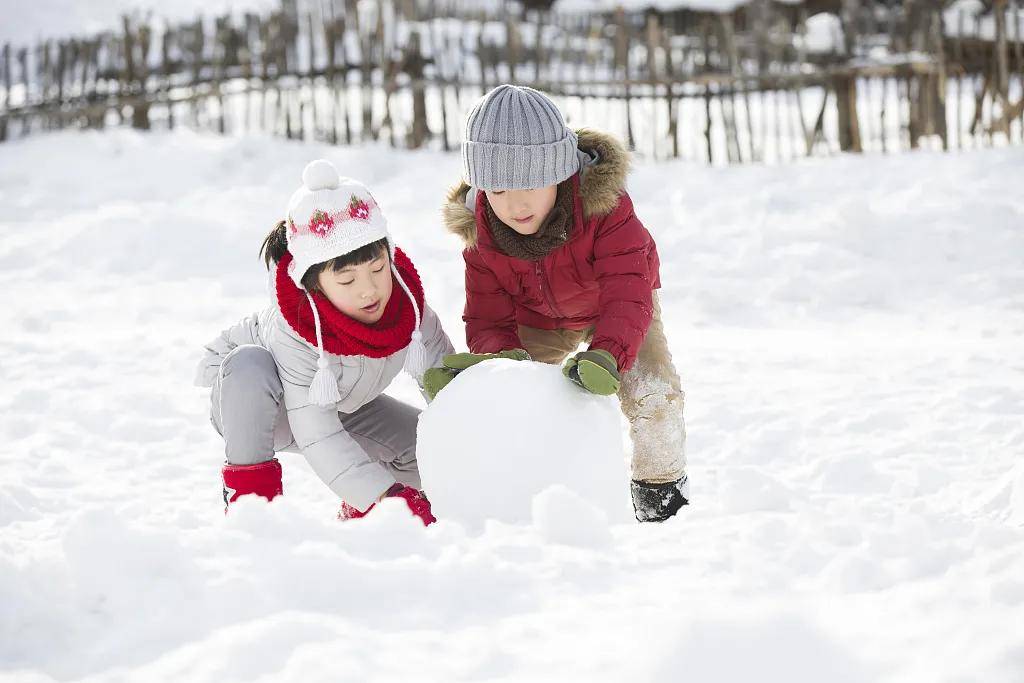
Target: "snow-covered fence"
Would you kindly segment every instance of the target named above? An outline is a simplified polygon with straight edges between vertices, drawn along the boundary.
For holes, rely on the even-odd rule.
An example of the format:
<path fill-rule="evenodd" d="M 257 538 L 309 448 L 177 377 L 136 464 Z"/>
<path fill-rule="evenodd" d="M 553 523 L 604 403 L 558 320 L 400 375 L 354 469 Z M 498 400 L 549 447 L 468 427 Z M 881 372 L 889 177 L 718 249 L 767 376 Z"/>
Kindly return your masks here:
<path fill-rule="evenodd" d="M 521 4 L 483 0 L 283 0 L 275 11 L 171 24 L 140 15 L 126 16 L 118 29 L 87 37 L 48 40 L 33 47 L 5 45 L 0 50 L 0 140 L 33 132 L 71 126 L 99 127 L 125 122 L 142 129 L 186 125 L 228 133 L 258 131 L 340 144 L 381 139 L 395 146 L 453 148 L 460 138 L 462 118 L 474 99 L 496 83 L 512 81 L 544 89 L 557 97 L 572 125 L 602 127 L 620 133 L 640 154 L 726 163 L 781 160 L 836 151 L 889 151 L 925 145 L 946 148 L 1024 141 L 1024 61 L 1019 0 L 947 4 L 922 0 L 894 4 L 863 0 L 823 3 L 727 2 L 719 13 L 661 1 L 657 12 L 636 0 L 613 3 L 561 2 L 550 12 L 543 0 Z"/>

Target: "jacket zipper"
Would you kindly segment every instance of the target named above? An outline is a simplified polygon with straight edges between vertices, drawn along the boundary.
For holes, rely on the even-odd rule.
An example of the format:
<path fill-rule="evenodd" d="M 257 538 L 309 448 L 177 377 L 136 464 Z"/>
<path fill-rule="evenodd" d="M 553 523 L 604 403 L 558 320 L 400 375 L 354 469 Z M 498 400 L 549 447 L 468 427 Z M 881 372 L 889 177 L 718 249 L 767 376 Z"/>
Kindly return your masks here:
<path fill-rule="evenodd" d="M 535 265 L 536 273 L 540 281 L 540 286 L 542 291 L 549 306 L 558 318 L 564 318 L 564 316 L 555 303 L 546 274 L 539 260 Z"/>

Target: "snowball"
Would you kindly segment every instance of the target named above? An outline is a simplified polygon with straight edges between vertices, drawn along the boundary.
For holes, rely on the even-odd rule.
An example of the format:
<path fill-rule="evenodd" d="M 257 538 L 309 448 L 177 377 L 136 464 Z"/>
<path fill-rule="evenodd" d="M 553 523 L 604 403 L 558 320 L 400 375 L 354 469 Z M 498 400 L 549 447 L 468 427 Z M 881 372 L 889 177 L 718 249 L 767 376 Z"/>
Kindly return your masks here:
<path fill-rule="evenodd" d="M 552 515 L 584 520 L 589 538 L 601 537 L 593 532 L 597 514 L 605 514 L 610 522 L 624 522 L 633 518 L 629 497 L 629 477 L 623 446 L 622 418 L 616 397 L 594 396 L 568 381 L 557 366 L 525 361 L 489 360 L 460 373 L 419 417 L 417 454 L 423 485 L 439 520 L 450 519 L 479 530 L 487 518 L 509 523 L 530 522 L 533 497 L 556 484 L 572 491 L 597 510 L 581 510 L 579 505 L 540 501 L 537 510 L 543 528 L 553 530 Z M 554 531 L 561 539 L 567 534 Z"/>
<path fill-rule="evenodd" d="M 314 191 L 328 189 L 337 189 L 340 185 L 340 176 L 336 168 L 329 161 L 322 159 L 318 159 L 307 164 L 303 171 L 302 176 L 303 185 L 310 191 Z"/>

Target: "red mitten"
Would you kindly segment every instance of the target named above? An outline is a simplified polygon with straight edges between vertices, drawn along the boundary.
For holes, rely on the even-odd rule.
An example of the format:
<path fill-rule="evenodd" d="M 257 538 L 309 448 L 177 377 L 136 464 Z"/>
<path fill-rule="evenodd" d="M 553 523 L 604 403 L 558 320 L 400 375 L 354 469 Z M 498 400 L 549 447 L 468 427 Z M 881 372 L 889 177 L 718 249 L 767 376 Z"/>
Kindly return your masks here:
<path fill-rule="evenodd" d="M 404 487 L 393 495 L 404 499 L 411 512 L 416 516 L 420 518 L 424 525 L 427 526 L 437 521 L 432 512 L 430 502 L 422 491 L 409 487 Z"/>
<path fill-rule="evenodd" d="M 239 465 L 225 464 L 222 470 L 223 488 L 223 494 L 226 513 L 228 505 L 244 495 L 256 494 L 270 500 L 283 493 L 282 484 L 282 470 L 279 462 L 275 457 L 265 462 L 252 465 Z"/>
<path fill-rule="evenodd" d="M 411 512 L 421 520 L 425 526 L 437 521 L 432 514 L 429 501 L 423 493 L 419 490 L 396 483 L 385 493 L 384 497 L 398 497 L 404 499 Z M 343 501 L 337 516 L 339 520 L 359 519 L 365 516 L 374 508 L 375 504 L 361 512 Z"/>

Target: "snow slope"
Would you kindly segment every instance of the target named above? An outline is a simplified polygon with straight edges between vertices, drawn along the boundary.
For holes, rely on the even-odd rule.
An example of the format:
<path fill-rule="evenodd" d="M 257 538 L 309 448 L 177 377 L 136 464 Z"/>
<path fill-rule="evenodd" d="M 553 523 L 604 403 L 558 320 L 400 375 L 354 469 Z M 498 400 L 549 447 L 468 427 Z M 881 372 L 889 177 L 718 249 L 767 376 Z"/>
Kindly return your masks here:
<path fill-rule="evenodd" d="M 390 500 L 361 523 L 338 524 L 333 497 L 298 456 L 284 454 L 286 496 L 271 505 L 248 500 L 224 518 L 218 480 L 223 446 L 207 420 L 207 396 L 189 385 L 200 345 L 224 326 L 265 303 L 264 273 L 255 253 L 310 159 L 323 155 L 370 186 L 424 277 L 428 297 L 461 348 L 461 267 L 458 244 L 438 226 L 443 190 L 459 175 L 458 156 L 372 147 L 345 149 L 264 139 L 115 131 L 102 134 L 69 132 L 0 144 L 0 378 L 0 681 L 367 681 L 562 681 L 1019 681 L 1024 667 L 1024 358 L 1024 200 L 1019 191 L 1024 149 L 814 160 L 783 167 L 708 168 L 680 163 L 638 166 L 630 184 L 637 210 L 660 244 L 666 329 L 686 388 L 693 503 L 682 517 L 660 526 L 616 525 L 605 528 L 564 490 L 535 501 L 530 524 L 489 523 L 478 533 L 446 521 L 424 530 Z M 415 387 L 404 379 L 393 394 L 417 402 Z"/>

